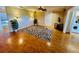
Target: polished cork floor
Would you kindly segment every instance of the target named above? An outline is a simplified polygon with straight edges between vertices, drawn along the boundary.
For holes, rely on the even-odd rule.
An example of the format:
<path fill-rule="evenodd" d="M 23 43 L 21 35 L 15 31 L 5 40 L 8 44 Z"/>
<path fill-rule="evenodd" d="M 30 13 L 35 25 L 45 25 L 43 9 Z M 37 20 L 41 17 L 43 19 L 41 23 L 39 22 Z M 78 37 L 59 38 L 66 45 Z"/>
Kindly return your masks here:
<path fill-rule="evenodd" d="M 0 33 L 0 52 L 15 52 L 13 53 L 20 52 L 35 53 L 50 53 L 48 52 L 55 53 L 60 53 L 64 52 L 62 53 L 69 52 L 79 52 L 79 36 L 74 34 L 72 35 L 68 34 L 64 34 L 63 32 L 53 29 L 52 30 L 52 37 L 51 41 L 43 40 L 42 39 L 32 35 L 28 34 L 26 31 L 20 30 L 16 32 L 6 33 Z"/>

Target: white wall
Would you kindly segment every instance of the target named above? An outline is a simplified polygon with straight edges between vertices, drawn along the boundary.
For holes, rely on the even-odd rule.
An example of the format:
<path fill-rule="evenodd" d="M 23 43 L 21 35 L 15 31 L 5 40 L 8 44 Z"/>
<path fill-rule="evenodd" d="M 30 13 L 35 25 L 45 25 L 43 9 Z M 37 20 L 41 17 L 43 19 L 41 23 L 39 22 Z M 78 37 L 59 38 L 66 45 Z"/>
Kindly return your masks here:
<path fill-rule="evenodd" d="M 45 13 L 45 25 L 47 26 L 51 26 L 52 24 L 52 13 Z"/>
<path fill-rule="evenodd" d="M 45 24 L 46 26 L 50 26 L 54 27 L 54 24 L 58 22 L 57 20 L 58 20 L 59 15 L 56 14 L 51 12 L 47 12 L 45 15 Z"/>
<path fill-rule="evenodd" d="M 73 13 L 70 9 L 67 13 L 65 23 L 63 32 L 66 33 L 66 32 L 70 32 L 71 24 Z"/>

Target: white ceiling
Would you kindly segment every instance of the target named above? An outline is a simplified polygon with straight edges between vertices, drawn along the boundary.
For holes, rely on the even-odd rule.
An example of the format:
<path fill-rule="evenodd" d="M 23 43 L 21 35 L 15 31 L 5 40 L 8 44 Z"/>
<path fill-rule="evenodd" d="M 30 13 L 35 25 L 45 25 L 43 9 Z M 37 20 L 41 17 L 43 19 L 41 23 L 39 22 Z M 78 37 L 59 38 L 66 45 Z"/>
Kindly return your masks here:
<path fill-rule="evenodd" d="M 53 11 L 60 12 L 64 11 L 65 8 L 66 10 L 72 7 L 73 6 L 44 6 L 42 7 L 47 9 L 47 11 Z M 23 8 L 27 10 L 39 10 L 37 9 L 41 6 L 20 6 Z"/>

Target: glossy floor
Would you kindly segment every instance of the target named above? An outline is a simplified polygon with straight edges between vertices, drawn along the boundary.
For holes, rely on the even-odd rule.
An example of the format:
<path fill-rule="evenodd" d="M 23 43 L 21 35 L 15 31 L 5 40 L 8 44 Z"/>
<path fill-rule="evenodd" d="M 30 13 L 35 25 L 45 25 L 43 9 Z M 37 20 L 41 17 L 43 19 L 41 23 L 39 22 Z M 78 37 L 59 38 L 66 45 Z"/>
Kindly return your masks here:
<path fill-rule="evenodd" d="M 79 52 L 79 36 L 78 36 L 74 34 L 75 35 L 65 34 L 63 32 L 53 29 L 52 32 L 53 30 L 52 39 L 50 42 L 45 40 L 41 40 L 41 39 L 29 34 L 27 34 L 27 32 L 20 30 L 16 32 L 10 33 L 0 33 L 0 52 L 31 52 L 35 53 L 35 52 L 39 53 L 40 52 L 47 52 L 45 53 L 51 52 L 55 52 L 53 53 L 58 52 L 58 53 L 61 52 Z"/>

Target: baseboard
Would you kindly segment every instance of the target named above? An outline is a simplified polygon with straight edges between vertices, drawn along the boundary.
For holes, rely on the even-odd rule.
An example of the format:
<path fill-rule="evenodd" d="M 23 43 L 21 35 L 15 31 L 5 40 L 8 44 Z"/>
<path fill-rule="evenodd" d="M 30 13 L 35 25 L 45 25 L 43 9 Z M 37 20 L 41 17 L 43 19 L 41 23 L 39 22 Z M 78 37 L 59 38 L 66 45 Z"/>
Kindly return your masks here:
<path fill-rule="evenodd" d="M 66 34 L 70 34 L 70 32 L 66 32 Z"/>

